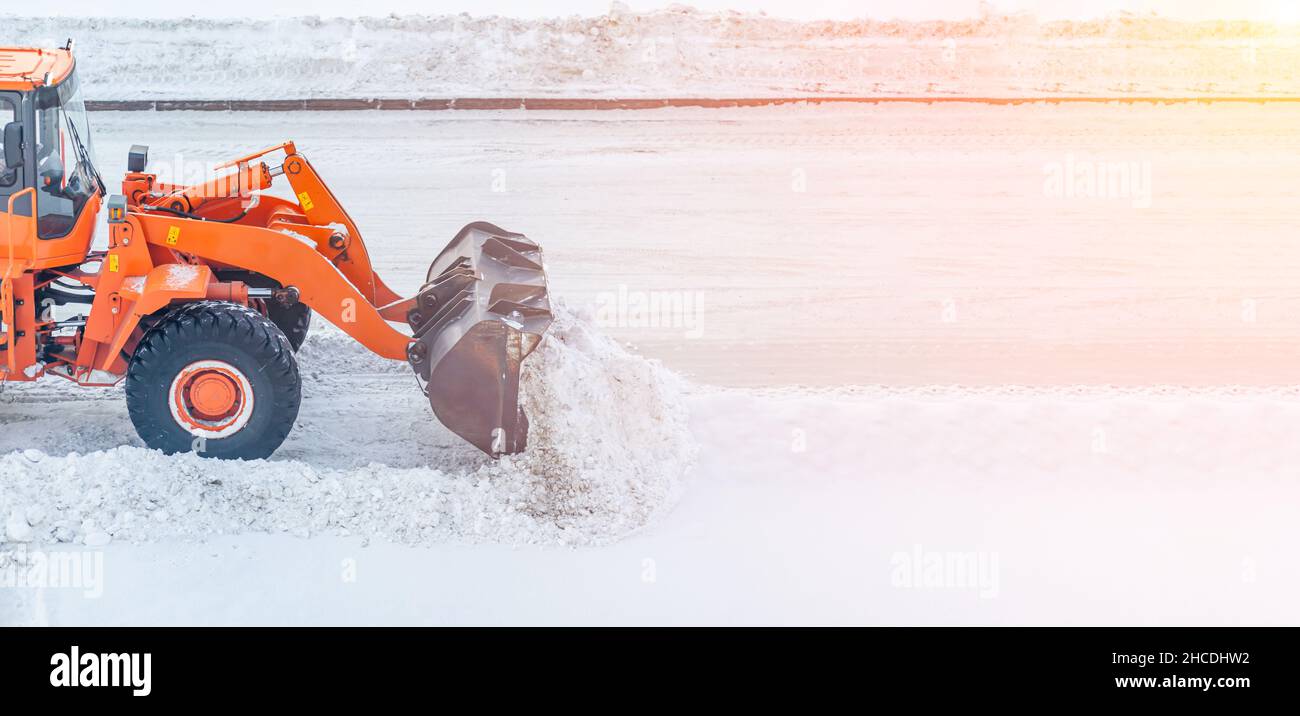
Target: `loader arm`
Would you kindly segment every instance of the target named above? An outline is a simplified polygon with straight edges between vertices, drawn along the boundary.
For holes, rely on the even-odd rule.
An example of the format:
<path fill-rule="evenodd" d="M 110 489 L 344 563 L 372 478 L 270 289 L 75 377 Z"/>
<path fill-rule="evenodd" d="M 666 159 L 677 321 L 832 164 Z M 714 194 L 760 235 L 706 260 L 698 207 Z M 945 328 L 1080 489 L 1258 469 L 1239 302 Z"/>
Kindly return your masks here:
<path fill-rule="evenodd" d="M 287 155 L 283 164 L 283 171 L 291 186 L 308 223 L 319 226 L 340 226 L 344 228 L 341 248 L 330 246 L 337 251 L 335 262 L 339 269 L 373 306 L 380 307 L 401 301 L 401 297 L 387 286 L 374 270 L 370 256 L 359 229 L 330 189 L 305 157 L 297 153 L 292 143 L 287 143 Z"/>
<path fill-rule="evenodd" d="M 186 209 L 217 199 L 249 199 L 253 192 L 269 187 L 272 177 L 285 176 L 298 203 L 293 212 L 274 212 L 265 225 L 275 222 L 283 229 L 298 226 L 333 229 L 328 244 L 320 247 L 322 253 L 327 253 L 334 264 L 372 306 L 382 307 L 402 300 L 374 271 L 370 255 L 357 225 L 305 156 L 301 155 L 291 140 L 219 164 L 216 171 L 234 170 L 202 185 L 166 187 L 166 195 L 179 197 Z M 273 169 L 258 159 L 284 152 L 283 162 Z M 405 320 L 403 311 L 390 320 Z"/>
<path fill-rule="evenodd" d="M 185 254 L 210 263 L 241 268 L 273 278 L 282 285 L 298 288 L 299 299 L 323 317 L 378 355 L 395 360 L 405 360 L 412 338 L 389 325 L 368 297 L 354 284 L 341 267 L 304 241 L 273 229 L 184 218 L 162 214 L 141 213 L 130 215 L 134 233 L 142 235 L 151 247 Z"/>

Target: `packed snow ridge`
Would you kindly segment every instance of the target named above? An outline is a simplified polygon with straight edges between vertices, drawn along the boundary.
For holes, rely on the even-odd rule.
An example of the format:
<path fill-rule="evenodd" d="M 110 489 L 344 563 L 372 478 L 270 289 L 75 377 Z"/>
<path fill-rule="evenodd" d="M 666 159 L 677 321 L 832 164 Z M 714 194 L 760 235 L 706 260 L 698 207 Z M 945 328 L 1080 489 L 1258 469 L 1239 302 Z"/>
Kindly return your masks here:
<path fill-rule="evenodd" d="M 704 12 L 681 6 L 645 13 L 632 12 L 616 2 L 607 15 L 540 19 L 456 16 L 392 16 L 376 18 L 189 19 L 57 18 L 3 17 L 6 45 L 61 46 L 68 37 L 76 38 L 87 97 L 94 100 L 515 97 L 524 96 L 613 97 L 743 97 L 865 95 L 1272 95 L 1300 93 L 1300 27 L 1246 22 L 1189 22 L 1122 14 L 1099 20 L 1040 22 L 1028 15 L 986 15 L 965 21 L 796 21 L 738 12 Z"/>
<path fill-rule="evenodd" d="M 620 538 L 646 525 L 676 502 L 682 477 L 695 457 L 678 377 L 629 352 L 562 307 L 549 334 L 524 366 L 524 404 L 532 425 L 527 452 L 492 461 L 439 427 L 407 366 L 372 356 L 341 333 L 320 328 L 298 355 L 304 376 L 304 414 L 286 446 L 271 461 L 225 462 L 146 450 L 114 421 L 126 421 L 115 390 L 103 400 L 53 387 L 9 386 L 8 404 L 0 407 L 0 504 L 4 542 L 101 544 L 250 532 L 354 536 L 408 543 L 598 544 Z M 23 406 L 60 400 L 70 406 L 68 422 L 22 420 Z M 352 394 L 368 384 L 393 393 L 391 398 Z"/>

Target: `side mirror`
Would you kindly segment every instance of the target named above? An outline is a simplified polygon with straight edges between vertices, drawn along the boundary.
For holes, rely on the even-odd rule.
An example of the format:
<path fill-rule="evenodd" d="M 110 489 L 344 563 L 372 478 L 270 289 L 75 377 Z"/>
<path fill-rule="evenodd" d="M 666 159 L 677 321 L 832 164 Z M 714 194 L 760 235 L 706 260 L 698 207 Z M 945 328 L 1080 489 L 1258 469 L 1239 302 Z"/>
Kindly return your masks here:
<path fill-rule="evenodd" d="M 134 173 L 143 173 L 148 163 L 148 147 L 144 145 L 132 145 L 129 150 L 128 157 L 128 171 Z"/>
<path fill-rule="evenodd" d="M 14 121 L 5 125 L 3 131 L 3 154 L 5 166 L 12 169 L 21 166 L 23 162 L 23 140 L 22 123 Z"/>

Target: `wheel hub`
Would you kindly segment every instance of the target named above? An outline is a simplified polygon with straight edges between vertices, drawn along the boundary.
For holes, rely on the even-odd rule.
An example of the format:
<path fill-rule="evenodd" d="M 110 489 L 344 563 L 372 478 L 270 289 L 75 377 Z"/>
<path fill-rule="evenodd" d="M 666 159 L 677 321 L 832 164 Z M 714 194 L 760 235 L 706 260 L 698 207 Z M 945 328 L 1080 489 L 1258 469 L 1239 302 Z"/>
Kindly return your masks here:
<path fill-rule="evenodd" d="M 227 416 L 238 407 L 240 397 L 238 387 L 230 377 L 215 371 L 204 373 L 192 379 L 188 387 L 189 402 L 195 413 L 209 419 L 217 419 Z"/>
<path fill-rule="evenodd" d="M 251 416 L 254 400 L 252 388 L 247 378 L 235 367 L 223 361 L 206 360 L 192 363 L 179 372 L 173 382 L 169 395 L 170 408 L 173 416 L 181 426 L 193 435 L 212 438 L 226 437 L 242 429 Z"/>

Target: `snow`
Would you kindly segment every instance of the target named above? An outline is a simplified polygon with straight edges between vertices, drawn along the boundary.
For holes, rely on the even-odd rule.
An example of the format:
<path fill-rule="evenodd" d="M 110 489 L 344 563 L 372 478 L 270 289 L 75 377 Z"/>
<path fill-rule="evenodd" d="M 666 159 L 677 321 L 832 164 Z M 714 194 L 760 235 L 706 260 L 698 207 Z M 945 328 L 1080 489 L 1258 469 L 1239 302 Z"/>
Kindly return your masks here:
<path fill-rule="evenodd" d="M 24 515 L 16 511 L 10 513 L 5 523 L 5 536 L 7 541 L 12 542 L 30 542 L 33 538 L 33 532 Z"/>
<path fill-rule="evenodd" d="M 691 433 L 702 447 L 680 503 L 645 529 L 615 543 L 579 549 L 480 542 L 406 544 L 326 534 L 302 538 L 232 526 L 233 533 L 105 546 L 103 597 L 86 600 L 80 590 L 46 589 L 39 607 L 30 593 L 9 612 L 12 623 L 210 624 L 1290 624 L 1300 579 L 1291 551 L 1300 532 L 1291 516 L 1297 494 L 1292 474 L 1300 447 L 1289 435 L 1300 418 L 1300 393 L 1295 388 L 1143 389 L 862 389 L 817 392 L 695 389 L 686 397 Z M 985 555 L 995 567 L 992 596 L 958 585 L 894 584 L 897 559 L 915 552 Z M 376 475 L 346 503 L 361 511 L 402 512 L 399 506 L 376 507 L 368 489 L 388 489 L 387 476 Z M 281 497 L 243 499 L 259 526 L 288 505 Z M 188 486 L 194 473 L 183 465 L 169 480 Z M 168 520 L 205 522 L 203 513 L 181 513 Z"/>
<path fill-rule="evenodd" d="M 287 229 L 281 228 L 278 232 L 293 238 L 297 241 L 313 249 L 314 250 L 317 245 L 315 241 L 300 233 Z"/>
<path fill-rule="evenodd" d="M 97 544 L 257 532 L 315 535 L 355 535 L 409 543 L 494 542 L 509 544 L 597 544 L 624 537 L 651 522 L 677 500 L 680 479 L 692 461 L 693 447 L 674 377 L 591 330 L 589 324 L 561 309 L 551 333 L 525 365 L 524 405 L 532 423 L 528 452 L 493 462 L 467 446 L 445 447 L 456 440 L 438 427 L 410 374 L 395 382 L 411 396 L 387 412 L 349 398 L 348 379 L 360 377 L 374 358 L 352 340 L 322 327 L 301 354 L 310 402 L 329 411 L 338 429 L 325 433 L 311 417 L 298 427 L 299 439 L 287 446 L 296 459 L 223 463 L 186 455 L 171 457 L 138 447 L 138 438 L 119 446 L 117 434 L 101 439 L 71 431 L 52 447 L 45 422 L 7 423 L 1 447 L 11 450 L 36 443 L 67 454 L 33 461 L 16 451 L 0 458 L 0 514 L 35 509 L 46 514 L 34 539 L 41 542 Z M 402 464 L 382 461 L 382 449 L 358 452 L 353 448 L 369 412 L 375 430 L 391 433 Z M 105 422 L 121 418 L 110 412 L 97 418 Z M 335 449 L 351 456 L 329 459 Z M 314 369 L 330 365 L 328 378 Z M 391 363 L 409 374 L 407 365 Z"/>
<path fill-rule="evenodd" d="M 458 15 L 358 18 L 200 19 L 62 17 L 56 18 L 4 17 L 7 44 L 53 47 L 74 36 L 88 98 L 100 100 L 163 99 L 409 98 L 509 96 L 630 97 L 748 97 L 887 94 L 943 96 L 1287 94 L 1299 90 L 1300 31 L 1298 27 L 1245 22 L 1186 22 L 1124 13 L 1097 20 L 1039 22 L 1024 14 L 948 22 L 850 21 L 794 21 L 741 12 L 704 12 L 676 6 L 649 12 L 615 10 L 601 16 L 528 19 Z"/>
<path fill-rule="evenodd" d="M 166 290 L 179 290 L 188 288 L 200 274 L 197 266 L 186 264 L 168 264 L 165 269 L 166 273 L 162 288 Z"/>
<path fill-rule="evenodd" d="M 680 299 L 693 323 L 654 329 L 626 313 L 596 314 L 601 330 L 698 382 L 735 386 L 806 385 L 1275 385 L 1300 384 L 1294 316 L 1300 313 L 1293 191 L 1300 105 L 1042 105 L 1011 107 L 912 104 L 593 112 L 425 112 L 97 113 L 91 118 L 105 176 L 120 176 L 129 146 L 147 139 L 162 164 L 215 162 L 293 138 L 347 209 L 385 282 L 404 296 L 418 291 L 432 258 L 464 224 L 481 218 L 541 243 L 552 289 L 575 305 L 617 305 L 622 294 Z M 1047 195 L 1047 169 L 1107 162 L 1149 164 L 1151 207 L 1137 208 L 1131 198 Z M 374 146 L 373 161 L 356 161 L 355 146 Z"/>
<path fill-rule="evenodd" d="M 123 376 L 116 375 L 107 371 L 97 370 L 91 370 L 86 379 L 86 382 L 92 385 L 111 385 L 121 380 Z"/>
<path fill-rule="evenodd" d="M 539 441 L 562 459 L 496 465 L 437 426 L 406 365 L 370 356 L 347 337 L 318 324 L 300 355 L 305 394 L 299 424 L 273 461 L 231 466 L 141 450 L 117 389 L 87 390 L 56 381 L 6 386 L 0 410 L 0 515 L 25 518 L 36 548 L 103 553 L 105 582 L 97 600 L 77 590 L 0 590 L 0 623 L 32 624 L 1292 624 L 1299 587 L 1295 425 L 1300 424 L 1294 190 L 1297 108 L 1278 106 L 915 107 L 820 107 L 597 113 L 368 113 L 211 114 L 102 113 L 93 117 L 106 177 L 120 174 L 128 145 L 147 137 L 158 155 L 217 160 L 282 140 L 287 127 L 358 223 L 380 274 L 403 294 L 418 288 L 429 261 L 462 224 L 478 218 L 527 233 L 544 245 L 553 293 L 574 305 L 529 364 L 528 399 L 558 406 L 551 416 L 530 401 Z M 1073 160 L 1151 162 L 1152 203 L 1044 194 L 1045 169 Z M 625 286 L 631 291 L 703 292 L 701 337 L 612 318 L 594 327 L 590 308 Z M 915 556 L 966 555 L 993 567 L 983 584 L 932 584 L 897 578 Z M 363 136 L 381 148 L 369 163 L 348 152 Z M 693 465 L 672 481 L 644 465 Z M 538 490 L 537 477 L 555 467 L 557 491 Z"/>

